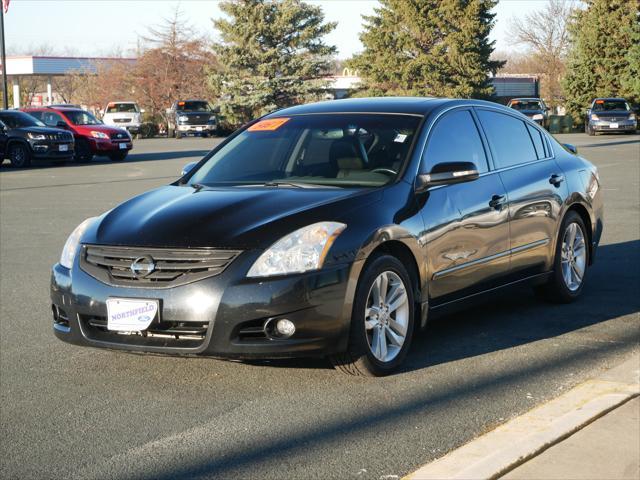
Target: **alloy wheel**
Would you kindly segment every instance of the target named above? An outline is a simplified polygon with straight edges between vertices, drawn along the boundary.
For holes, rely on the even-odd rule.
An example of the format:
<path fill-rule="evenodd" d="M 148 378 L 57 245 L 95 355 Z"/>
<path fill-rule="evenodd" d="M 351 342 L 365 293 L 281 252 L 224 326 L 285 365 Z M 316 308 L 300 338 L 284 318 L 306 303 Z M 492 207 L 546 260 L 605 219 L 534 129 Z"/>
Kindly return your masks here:
<path fill-rule="evenodd" d="M 365 314 L 365 331 L 369 348 L 374 357 L 381 362 L 390 362 L 398 355 L 406 339 L 409 321 L 409 303 L 405 285 L 399 275 L 392 271 L 385 271 L 378 276 L 371 286 L 367 299 Z"/>
<path fill-rule="evenodd" d="M 586 248 L 585 237 L 581 227 L 578 223 L 572 222 L 567 226 L 563 237 L 561 255 L 561 261 L 562 275 L 566 286 L 570 291 L 574 292 L 578 290 L 582 284 L 586 266 L 587 255 Z"/>

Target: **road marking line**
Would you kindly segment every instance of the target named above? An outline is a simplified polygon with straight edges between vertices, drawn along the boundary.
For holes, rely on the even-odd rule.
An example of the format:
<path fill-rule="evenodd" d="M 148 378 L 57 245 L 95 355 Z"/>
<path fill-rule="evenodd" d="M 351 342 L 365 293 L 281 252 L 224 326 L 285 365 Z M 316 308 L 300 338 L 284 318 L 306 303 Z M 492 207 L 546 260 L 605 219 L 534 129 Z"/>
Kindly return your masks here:
<path fill-rule="evenodd" d="M 612 381 L 605 379 L 590 380 L 579 385 L 559 397 L 528 412 L 504 424 L 406 476 L 403 480 L 468 479 L 495 479 L 505 474 L 555 444 L 563 440 L 605 414 L 640 394 L 640 382 L 638 372 L 634 370 L 631 381 Z M 634 356 L 636 363 L 638 357 Z"/>

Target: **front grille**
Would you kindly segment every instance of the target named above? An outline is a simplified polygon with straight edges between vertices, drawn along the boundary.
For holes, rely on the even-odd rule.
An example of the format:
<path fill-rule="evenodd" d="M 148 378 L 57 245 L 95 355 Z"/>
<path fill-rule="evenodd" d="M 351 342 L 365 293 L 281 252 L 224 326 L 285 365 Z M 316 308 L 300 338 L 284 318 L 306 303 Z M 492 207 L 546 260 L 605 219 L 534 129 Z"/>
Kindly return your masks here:
<path fill-rule="evenodd" d="M 117 123 L 130 123 L 132 120 L 129 118 L 122 118 L 120 119 L 114 119 L 114 122 Z"/>
<path fill-rule="evenodd" d="M 102 316 L 86 315 L 78 315 L 85 336 L 92 340 L 123 344 L 162 347 L 195 348 L 201 345 L 206 337 L 210 322 L 154 321 L 145 331 L 137 332 L 125 332 L 111 331 L 107 329 L 107 318 Z"/>
<path fill-rule="evenodd" d="M 73 138 L 72 134 L 64 132 L 60 132 L 60 133 L 47 134 L 46 136 L 48 140 L 51 140 L 61 142 L 72 142 Z"/>
<path fill-rule="evenodd" d="M 189 119 L 185 121 L 179 121 L 180 124 L 187 125 L 206 125 L 209 121 L 211 114 L 193 114 L 189 115 L 184 115 Z"/>
<path fill-rule="evenodd" d="M 177 249 L 84 245 L 80 263 L 81 268 L 90 275 L 103 282 L 111 285 L 154 288 L 167 288 L 185 284 L 220 274 L 242 252 L 233 250 L 205 249 Z M 148 274 L 135 274 L 132 265 L 136 259 L 143 258 L 145 263 L 153 262 L 154 266 Z"/>
<path fill-rule="evenodd" d="M 124 132 L 114 132 L 116 133 L 111 133 L 110 136 L 111 140 L 122 141 L 127 141 L 129 140 L 129 136 Z"/>

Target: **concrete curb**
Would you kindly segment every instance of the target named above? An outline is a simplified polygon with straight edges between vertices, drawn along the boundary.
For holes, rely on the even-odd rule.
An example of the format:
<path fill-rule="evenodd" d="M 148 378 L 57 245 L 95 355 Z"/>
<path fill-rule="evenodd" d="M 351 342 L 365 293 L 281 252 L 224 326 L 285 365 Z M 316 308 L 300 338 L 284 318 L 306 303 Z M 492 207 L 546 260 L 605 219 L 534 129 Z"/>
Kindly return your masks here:
<path fill-rule="evenodd" d="M 605 414 L 640 394 L 640 355 L 635 354 L 626 362 L 595 379 L 584 382 L 557 398 L 546 403 L 504 424 L 406 476 L 405 480 L 480 479 L 495 479 L 505 474 L 553 445 L 558 443 Z"/>

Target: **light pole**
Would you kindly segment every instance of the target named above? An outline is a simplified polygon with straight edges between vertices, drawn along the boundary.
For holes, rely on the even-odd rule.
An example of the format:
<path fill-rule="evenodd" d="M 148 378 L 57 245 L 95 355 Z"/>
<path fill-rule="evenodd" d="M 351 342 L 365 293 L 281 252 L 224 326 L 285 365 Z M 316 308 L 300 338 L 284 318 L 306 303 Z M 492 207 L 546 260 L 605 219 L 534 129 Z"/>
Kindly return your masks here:
<path fill-rule="evenodd" d="M 0 6 L 0 32 L 1 52 L 2 70 L 3 92 L 3 105 L 4 109 L 8 109 L 8 97 L 6 57 L 5 40 L 4 13 L 5 7 L 5 3 L 4 0 Z"/>

